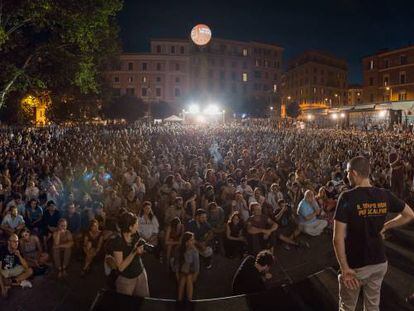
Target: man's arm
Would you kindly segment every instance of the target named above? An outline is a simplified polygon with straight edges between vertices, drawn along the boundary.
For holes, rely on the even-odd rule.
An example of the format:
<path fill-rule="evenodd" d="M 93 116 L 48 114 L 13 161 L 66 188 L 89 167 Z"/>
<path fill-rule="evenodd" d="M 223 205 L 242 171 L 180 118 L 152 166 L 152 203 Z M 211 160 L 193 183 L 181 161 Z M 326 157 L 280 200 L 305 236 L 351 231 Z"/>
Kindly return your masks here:
<path fill-rule="evenodd" d="M 346 287 L 351 289 L 355 289 L 359 287 L 359 282 L 356 278 L 356 272 L 349 267 L 346 256 L 345 245 L 345 240 L 347 224 L 334 219 L 334 227 L 333 244 L 337 260 L 340 266 L 341 272 L 341 277 L 343 282 Z"/>
<path fill-rule="evenodd" d="M 408 223 L 414 220 L 414 213 L 412 209 L 406 204 L 405 205 L 405 206 L 401 213 L 394 218 L 390 220 L 385 223 L 382 230 L 381 229 L 381 234 L 383 234 L 388 230 L 392 228 L 398 227 Z"/>

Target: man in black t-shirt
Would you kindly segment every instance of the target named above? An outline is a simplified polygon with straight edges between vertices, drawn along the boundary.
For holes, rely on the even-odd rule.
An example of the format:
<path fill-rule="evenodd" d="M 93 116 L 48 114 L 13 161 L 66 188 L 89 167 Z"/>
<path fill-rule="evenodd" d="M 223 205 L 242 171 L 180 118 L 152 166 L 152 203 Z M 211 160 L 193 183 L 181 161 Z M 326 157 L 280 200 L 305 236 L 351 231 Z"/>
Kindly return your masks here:
<path fill-rule="evenodd" d="M 360 290 L 363 289 L 364 299 L 364 309 L 369 310 L 379 310 L 380 292 L 382 281 L 387 269 L 387 261 L 382 240 L 385 231 L 398 226 L 405 224 L 414 219 L 414 214 L 410 207 L 387 190 L 374 187 L 370 184 L 369 175 L 369 161 L 363 157 L 355 157 L 348 164 L 347 168 L 348 178 L 353 189 L 343 192 L 338 200 L 334 222 L 334 248 L 341 270 L 339 277 L 339 310 L 355 310 Z M 386 217 L 389 212 L 400 213 L 396 218 L 386 222 Z"/>
<path fill-rule="evenodd" d="M 246 294 L 260 292 L 266 290 L 265 284 L 265 280 L 269 279 L 273 276 L 269 272 L 270 267 L 274 264 L 274 257 L 270 251 L 264 250 L 257 254 L 256 258 L 252 256 L 248 256 L 244 259 L 234 276 L 232 284 L 232 293 L 235 295 L 242 294 Z"/>

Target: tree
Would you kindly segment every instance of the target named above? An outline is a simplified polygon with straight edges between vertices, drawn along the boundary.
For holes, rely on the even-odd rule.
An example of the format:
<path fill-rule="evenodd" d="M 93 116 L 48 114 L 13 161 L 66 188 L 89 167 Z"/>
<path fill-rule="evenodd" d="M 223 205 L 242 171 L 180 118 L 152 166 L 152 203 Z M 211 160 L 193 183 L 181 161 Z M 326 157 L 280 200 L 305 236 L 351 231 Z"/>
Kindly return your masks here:
<path fill-rule="evenodd" d="M 115 119 L 125 119 L 130 122 L 138 119 L 144 116 L 148 109 L 148 105 L 142 101 L 143 100 L 132 95 L 125 94 L 119 97 L 114 97 L 112 101 L 108 103 L 104 106 L 104 114 L 106 118 Z"/>
<path fill-rule="evenodd" d="M 288 104 L 286 108 L 286 112 L 287 116 L 291 117 L 292 118 L 297 118 L 300 114 L 300 107 L 298 103 L 297 102 L 293 102 L 289 104 Z"/>
<path fill-rule="evenodd" d="M 175 109 L 169 104 L 165 102 L 159 101 L 161 102 L 154 102 L 150 104 L 151 114 L 153 118 L 158 119 L 163 119 L 168 117 L 176 113 Z"/>
<path fill-rule="evenodd" d="M 71 96 L 78 93 L 85 94 L 93 93 L 100 94 L 103 69 L 110 63 L 110 56 L 116 54 L 119 50 L 119 45 L 116 39 L 118 29 L 115 22 L 116 13 L 122 8 L 122 0 L 79 0 L 75 1 L 59 0 L 0 0 L 0 69 L 0 108 L 4 105 L 7 95 L 14 91 L 21 93 L 32 90 L 45 89 L 50 90 L 52 94 L 60 93 L 61 96 Z"/>

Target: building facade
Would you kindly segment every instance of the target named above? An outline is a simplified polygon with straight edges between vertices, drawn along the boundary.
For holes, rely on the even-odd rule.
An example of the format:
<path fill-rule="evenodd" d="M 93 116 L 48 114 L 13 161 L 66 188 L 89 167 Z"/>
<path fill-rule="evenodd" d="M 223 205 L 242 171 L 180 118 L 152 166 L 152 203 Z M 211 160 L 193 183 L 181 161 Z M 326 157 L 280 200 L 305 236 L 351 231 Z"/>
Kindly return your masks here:
<path fill-rule="evenodd" d="M 138 97 L 148 102 L 161 101 L 183 107 L 190 102 L 200 102 L 211 101 L 225 103 L 243 98 L 258 97 L 271 99 L 272 94 L 277 93 L 282 70 L 282 60 L 283 48 L 275 45 L 253 42 L 247 42 L 219 39 L 213 38 L 207 46 L 201 47 L 195 45 L 188 39 L 155 39 L 151 40 L 149 53 L 123 53 L 120 57 L 120 62 L 118 66 L 107 72 L 108 79 L 118 95 L 130 94 Z"/>
<path fill-rule="evenodd" d="M 348 100 L 347 104 L 351 106 L 359 105 L 363 103 L 363 89 L 361 85 L 357 85 L 355 84 L 353 85 L 349 85 L 348 90 Z"/>
<path fill-rule="evenodd" d="M 414 100 L 414 45 L 394 50 L 384 50 L 372 55 L 363 58 L 363 70 L 364 82 L 363 86 L 364 92 L 364 102 L 371 103 L 402 101 Z"/>
<path fill-rule="evenodd" d="M 314 50 L 305 52 L 289 62 L 287 70 L 283 78 L 282 87 L 282 101 L 283 105 L 288 105 L 292 102 L 298 102 L 302 110 L 317 109 L 323 109 L 343 105 L 347 103 L 348 92 L 347 81 L 347 65 L 346 61 L 326 53 Z"/>

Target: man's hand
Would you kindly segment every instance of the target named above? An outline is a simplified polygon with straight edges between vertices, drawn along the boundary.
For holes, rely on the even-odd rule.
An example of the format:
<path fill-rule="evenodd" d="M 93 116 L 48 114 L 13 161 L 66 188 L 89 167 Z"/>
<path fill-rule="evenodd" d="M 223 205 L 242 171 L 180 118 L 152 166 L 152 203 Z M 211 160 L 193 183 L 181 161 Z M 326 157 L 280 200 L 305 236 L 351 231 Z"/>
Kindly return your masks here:
<path fill-rule="evenodd" d="M 359 281 L 356 277 L 356 272 L 353 270 L 349 268 L 341 271 L 341 280 L 347 289 L 357 289 L 360 285 Z"/>

